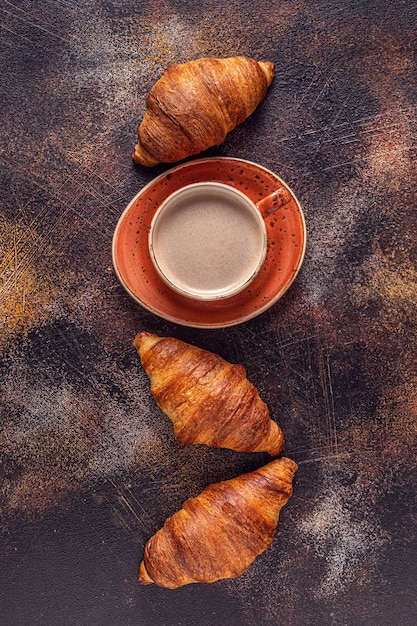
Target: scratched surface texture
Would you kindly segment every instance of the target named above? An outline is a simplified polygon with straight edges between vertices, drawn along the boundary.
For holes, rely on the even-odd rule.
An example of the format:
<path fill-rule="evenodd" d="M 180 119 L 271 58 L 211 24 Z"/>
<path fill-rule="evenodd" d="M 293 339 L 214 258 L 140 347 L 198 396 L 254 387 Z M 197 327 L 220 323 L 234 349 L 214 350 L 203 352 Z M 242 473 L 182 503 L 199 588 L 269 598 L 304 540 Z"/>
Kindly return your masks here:
<path fill-rule="evenodd" d="M 414 625 L 417 619 L 416 568 L 417 257 L 416 170 L 416 2 L 383 0 L 302 1 L 192 0 L 3 0 L 0 6 L 1 43 L 0 380 L 0 535 L 1 625 L 94 626 Z M 197 330 L 167 323 L 145 311 L 125 294 L 111 267 L 111 238 L 118 219 L 129 200 L 166 166 L 149 170 L 133 165 L 130 157 L 147 92 L 168 64 L 203 56 L 231 56 L 239 53 L 276 62 L 276 79 L 256 113 L 209 154 L 239 157 L 255 161 L 278 173 L 294 190 L 304 208 L 309 238 L 302 271 L 284 298 L 259 318 L 227 330 Z M 177 444 L 169 422 L 150 398 L 148 382 L 131 345 L 135 333 L 143 329 L 184 339 L 242 364 L 286 434 L 285 453 L 299 464 L 292 499 L 283 511 L 274 543 L 241 577 L 208 585 L 195 584 L 173 591 L 138 585 L 137 571 L 146 541 L 188 497 L 197 495 L 208 483 L 230 478 L 268 462 L 267 457 Z"/>

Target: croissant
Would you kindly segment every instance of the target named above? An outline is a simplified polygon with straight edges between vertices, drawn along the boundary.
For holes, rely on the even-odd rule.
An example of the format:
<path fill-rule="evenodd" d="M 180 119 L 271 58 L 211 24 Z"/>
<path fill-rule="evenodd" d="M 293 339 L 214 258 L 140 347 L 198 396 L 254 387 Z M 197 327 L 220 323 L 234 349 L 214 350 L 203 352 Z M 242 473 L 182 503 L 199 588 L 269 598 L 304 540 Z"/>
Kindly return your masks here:
<path fill-rule="evenodd" d="M 287 503 L 292 494 L 292 481 L 298 466 L 292 460 L 284 457 L 273 461 L 262 468 L 233 479 L 209 485 L 197 497 L 186 500 L 182 509 L 167 519 L 163 527 L 147 542 L 139 571 L 139 581 L 143 584 L 155 583 L 160 586 L 172 589 L 194 582 L 212 582 L 224 578 L 234 578 L 242 574 L 258 555 L 270 545 L 274 537 L 281 508 Z"/>
<path fill-rule="evenodd" d="M 141 332 L 136 337 L 133 343 L 140 357 L 142 365 L 150 380 L 152 395 L 163 412 L 171 419 L 177 439 L 184 444 L 204 444 L 215 447 L 229 448 L 239 452 L 267 452 L 273 456 L 277 456 L 283 447 L 284 439 L 283 432 L 276 422 L 271 420 L 268 408 L 262 400 L 253 384 L 246 377 L 244 366 L 231 364 L 216 354 L 170 337 L 162 338 L 146 332 Z"/>
<path fill-rule="evenodd" d="M 274 77 L 274 63 L 267 61 L 258 61 L 242 56 L 222 59 L 206 57 L 180 64 L 171 64 L 165 71 L 149 92 L 146 102 L 146 111 L 138 130 L 138 140 L 132 157 L 135 162 L 147 166 L 153 166 L 161 162 L 167 163 L 178 161 L 222 143 L 229 132 L 244 121 L 256 108 L 263 99 Z"/>

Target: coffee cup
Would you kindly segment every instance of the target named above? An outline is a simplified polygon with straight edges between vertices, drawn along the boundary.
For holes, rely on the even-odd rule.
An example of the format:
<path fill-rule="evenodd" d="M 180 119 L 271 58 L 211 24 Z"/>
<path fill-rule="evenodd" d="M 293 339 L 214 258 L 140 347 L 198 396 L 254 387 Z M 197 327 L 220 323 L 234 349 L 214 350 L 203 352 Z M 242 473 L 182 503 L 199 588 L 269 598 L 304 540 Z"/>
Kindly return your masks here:
<path fill-rule="evenodd" d="M 156 211 L 151 222 L 148 239 L 150 257 L 156 271 L 164 283 L 175 292 L 192 299 L 203 301 L 217 301 L 234 296 L 249 286 L 259 273 L 265 260 L 268 242 L 265 218 L 292 198 L 286 188 L 281 188 L 256 203 L 239 190 L 229 185 L 216 182 L 199 182 L 182 187 L 166 198 Z"/>

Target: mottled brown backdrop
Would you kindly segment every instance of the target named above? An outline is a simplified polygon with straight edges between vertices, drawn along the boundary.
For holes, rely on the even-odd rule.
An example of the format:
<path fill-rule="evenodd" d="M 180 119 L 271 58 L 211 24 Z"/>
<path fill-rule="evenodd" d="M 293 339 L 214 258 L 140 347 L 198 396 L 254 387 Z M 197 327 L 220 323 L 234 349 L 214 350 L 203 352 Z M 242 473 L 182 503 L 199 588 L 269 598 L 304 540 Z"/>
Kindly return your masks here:
<path fill-rule="evenodd" d="M 143 0 L 3 0 L 0 6 L 1 43 L 0 384 L 0 562 L 1 626 L 295 626 L 318 625 L 411 626 L 417 622 L 416 521 L 417 378 L 416 49 L 417 2 L 410 0 L 259 0 Z M 278 173 L 293 189 L 304 207 L 309 237 L 303 269 L 283 299 L 256 320 L 224 330 L 195 330 L 165 322 L 137 306 L 122 289 L 112 269 L 111 238 L 118 219 L 129 200 L 165 166 L 147 170 L 133 165 L 130 157 L 149 88 L 168 64 L 203 56 L 229 56 L 240 54 L 276 62 L 276 79 L 254 115 L 207 155 L 233 156 L 255 161 Z M 188 497 L 199 493 L 208 484 L 262 465 L 267 457 L 177 444 L 169 422 L 156 407 L 131 342 L 139 329 L 172 335 L 217 352 L 231 361 L 242 363 L 286 434 L 286 453 L 299 463 L 293 498 L 284 510 L 274 544 L 238 579 L 172 590 L 138 586 L 137 570 L 145 542 Z"/>

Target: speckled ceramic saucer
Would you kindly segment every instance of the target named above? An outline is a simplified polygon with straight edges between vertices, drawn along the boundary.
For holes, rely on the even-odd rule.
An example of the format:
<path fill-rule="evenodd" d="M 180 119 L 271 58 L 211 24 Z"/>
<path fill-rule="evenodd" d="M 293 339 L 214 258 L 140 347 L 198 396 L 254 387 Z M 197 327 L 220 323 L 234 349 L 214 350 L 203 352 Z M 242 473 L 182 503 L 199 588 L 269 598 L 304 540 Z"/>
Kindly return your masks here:
<path fill-rule="evenodd" d="M 306 241 L 305 221 L 300 204 L 285 182 L 272 172 L 257 164 L 243 160 L 225 157 L 194 160 L 177 166 L 165 172 L 146 185 L 130 202 L 119 219 L 113 238 L 112 252 L 115 271 L 124 289 L 144 308 L 158 316 L 175 323 L 197 328 L 221 328 L 242 323 L 262 313 L 278 301 L 291 285 L 300 269 L 304 256 Z M 256 202 L 280 187 L 285 187 L 291 195 L 291 200 L 265 220 L 268 234 L 268 249 L 265 262 L 259 274 L 247 289 L 232 297 L 216 302 L 195 301 L 175 293 L 164 284 L 156 273 L 148 252 L 148 232 L 153 215 L 164 199 L 183 186 L 202 181 L 216 181 L 230 185 L 240 190 Z"/>

